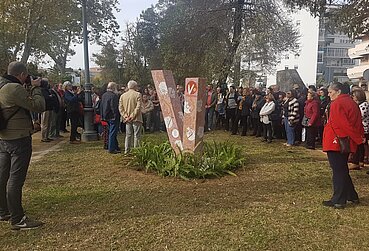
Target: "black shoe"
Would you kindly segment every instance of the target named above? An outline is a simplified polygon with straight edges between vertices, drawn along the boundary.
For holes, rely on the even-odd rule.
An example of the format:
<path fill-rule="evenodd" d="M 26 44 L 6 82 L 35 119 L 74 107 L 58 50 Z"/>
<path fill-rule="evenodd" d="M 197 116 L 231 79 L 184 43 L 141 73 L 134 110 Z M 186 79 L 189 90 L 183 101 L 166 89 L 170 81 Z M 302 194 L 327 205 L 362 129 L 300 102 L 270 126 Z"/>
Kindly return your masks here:
<path fill-rule="evenodd" d="M 41 142 L 47 143 L 52 141 L 48 139 L 47 139 L 42 139 Z"/>
<path fill-rule="evenodd" d="M 110 154 L 117 154 L 121 153 L 121 151 L 115 150 L 113 151 L 109 151 Z"/>
<path fill-rule="evenodd" d="M 272 140 L 267 140 L 267 143 L 272 143 Z"/>
<path fill-rule="evenodd" d="M 330 200 L 326 201 L 323 201 L 323 206 L 332 207 L 336 209 L 344 209 L 346 205 L 347 204 L 342 204 L 334 203 Z"/>
<path fill-rule="evenodd" d="M 9 221 L 11 216 L 9 215 L 11 214 L 5 214 L 7 215 L 0 216 L 0 221 Z"/>
<path fill-rule="evenodd" d="M 262 142 L 266 142 L 268 140 L 263 138 L 261 141 Z"/>
<path fill-rule="evenodd" d="M 39 221 L 31 220 L 25 216 L 24 216 L 20 222 L 15 224 L 12 224 L 11 227 L 12 230 L 27 230 L 36 229 L 43 225 L 43 223 Z"/>

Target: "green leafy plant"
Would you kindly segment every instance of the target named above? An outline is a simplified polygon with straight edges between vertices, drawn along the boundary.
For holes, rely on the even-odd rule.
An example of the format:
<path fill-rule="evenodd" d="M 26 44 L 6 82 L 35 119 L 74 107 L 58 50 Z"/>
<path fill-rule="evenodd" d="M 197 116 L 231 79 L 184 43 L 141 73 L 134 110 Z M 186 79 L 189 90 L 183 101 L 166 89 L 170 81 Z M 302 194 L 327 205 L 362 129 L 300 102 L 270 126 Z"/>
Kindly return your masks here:
<path fill-rule="evenodd" d="M 236 174 L 232 171 L 244 165 L 245 160 L 242 156 L 241 148 L 229 143 L 218 143 L 214 142 L 210 143 L 204 143 L 204 152 L 200 155 L 196 155 L 183 152 L 178 155 L 176 155 L 168 141 L 158 145 L 151 142 L 144 142 L 141 147 L 133 149 L 132 153 L 133 158 L 129 165 L 141 168 L 148 172 L 155 172 L 162 176 L 168 176 L 179 177 L 183 179 L 191 179 L 200 178 L 202 179 L 222 176 L 226 174 L 236 176 Z"/>

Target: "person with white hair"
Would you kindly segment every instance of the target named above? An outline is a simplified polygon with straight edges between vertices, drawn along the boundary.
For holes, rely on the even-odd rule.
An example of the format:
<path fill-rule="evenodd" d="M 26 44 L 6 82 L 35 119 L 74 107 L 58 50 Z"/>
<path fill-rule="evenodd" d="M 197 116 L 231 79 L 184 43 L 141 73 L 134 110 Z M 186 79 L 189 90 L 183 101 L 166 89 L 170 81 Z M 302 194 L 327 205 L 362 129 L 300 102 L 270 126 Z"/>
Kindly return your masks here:
<path fill-rule="evenodd" d="M 138 147 L 140 143 L 141 129 L 143 121 L 142 117 L 141 108 L 142 98 L 141 93 L 137 92 L 138 86 L 137 82 L 133 80 L 130 80 L 127 85 L 128 91 L 122 95 L 121 95 L 119 103 L 119 110 L 121 115 L 126 125 L 125 151 L 125 155 L 129 153 L 132 146 L 132 137 L 133 139 L 133 147 Z"/>
<path fill-rule="evenodd" d="M 119 142 L 118 144 L 117 136 L 119 128 L 120 120 L 120 116 L 118 107 L 119 103 L 118 92 L 117 84 L 114 82 L 110 82 L 107 87 L 107 91 L 102 96 L 100 105 L 101 119 L 104 121 L 108 122 L 109 128 L 109 132 L 108 149 L 109 153 L 114 154 L 120 153 Z"/>
<path fill-rule="evenodd" d="M 73 91 L 73 87 L 71 83 L 69 81 L 65 81 L 63 85 L 65 89 L 64 97 L 65 105 L 66 103 L 67 116 L 70 120 L 71 126 L 70 143 L 72 144 L 76 144 L 80 143 L 77 139 L 80 135 L 77 130 L 78 126 L 79 115 L 80 109 L 80 102 L 82 102 L 82 98 L 80 95 L 80 91 Z"/>

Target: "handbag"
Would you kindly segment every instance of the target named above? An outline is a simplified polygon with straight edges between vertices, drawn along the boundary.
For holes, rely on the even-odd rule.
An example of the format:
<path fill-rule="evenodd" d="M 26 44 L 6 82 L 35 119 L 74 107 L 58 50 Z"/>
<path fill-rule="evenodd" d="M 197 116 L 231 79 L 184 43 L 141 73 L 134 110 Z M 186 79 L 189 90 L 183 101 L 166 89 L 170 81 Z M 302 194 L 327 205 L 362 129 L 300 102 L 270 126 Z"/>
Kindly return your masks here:
<path fill-rule="evenodd" d="M 310 117 L 309 119 L 305 114 L 301 122 L 302 126 L 306 127 L 310 127 L 309 126 Z"/>
<path fill-rule="evenodd" d="M 351 153 L 350 144 L 350 140 L 349 136 L 344 137 L 340 137 L 338 136 L 333 128 L 331 119 L 330 121 L 330 125 L 334 133 L 339 144 L 340 149 L 340 153 L 345 154 Z"/>
<path fill-rule="evenodd" d="M 350 149 L 350 139 L 347 135 L 346 137 L 337 137 L 338 142 L 340 146 L 340 152 L 344 154 L 350 153 L 351 152 Z"/>

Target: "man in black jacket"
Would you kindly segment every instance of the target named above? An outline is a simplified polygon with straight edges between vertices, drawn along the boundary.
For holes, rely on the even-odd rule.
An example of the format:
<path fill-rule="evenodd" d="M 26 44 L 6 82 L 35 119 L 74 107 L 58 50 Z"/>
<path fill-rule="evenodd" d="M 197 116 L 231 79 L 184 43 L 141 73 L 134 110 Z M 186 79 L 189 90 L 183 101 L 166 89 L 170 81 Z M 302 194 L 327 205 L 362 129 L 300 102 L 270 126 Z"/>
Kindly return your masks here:
<path fill-rule="evenodd" d="M 109 153 L 115 154 L 120 153 L 120 150 L 117 138 L 117 135 L 119 127 L 120 119 L 120 115 L 118 107 L 119 103 L 117 84 L 113 82 L 109 82 L 107 89 L 107 92 L 102 95 L 101 104 L 100 102 L 101 110 L 101 120 L 108 122 L 109 126 L 109 140 L 108 147 Z"/>

